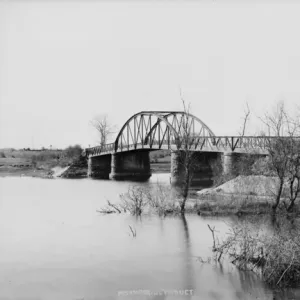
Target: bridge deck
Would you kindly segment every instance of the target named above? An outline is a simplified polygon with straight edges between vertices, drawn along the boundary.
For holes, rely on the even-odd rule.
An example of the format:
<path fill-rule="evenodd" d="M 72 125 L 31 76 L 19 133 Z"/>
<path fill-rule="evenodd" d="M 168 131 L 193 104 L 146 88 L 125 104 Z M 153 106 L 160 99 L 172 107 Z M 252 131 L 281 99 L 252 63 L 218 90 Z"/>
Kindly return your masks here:
<path fill-rule="evenodd" d="M 239 137 L 241 136 L 217 136 L 213 137 L 200 137 L 192 138 L 189 144 L 189 151 L 210 152 L 230 152 L 243 153 L 264 154 L 268 154 L 268 145 L 274 140 L 279 138 L 277 137 L 255 136 Z M 159 150 L 163 149 L 168 150 L 180 150 L 181 148 L 174 139 L 160 141 L 154 140 L 144 143 L 139 143 L 127 145 L 117 144 L 113 143 L 107 144 L 103 147 L 99 146 L 85 149 L 87 156 L 97 156 L 129 151 L 146 149 L 153 150 Z M 281 139 L 290 139 L 290 137 L 281 137 Z M 296 137 L 294 138 L 300 141 L 300 137 Z"/>

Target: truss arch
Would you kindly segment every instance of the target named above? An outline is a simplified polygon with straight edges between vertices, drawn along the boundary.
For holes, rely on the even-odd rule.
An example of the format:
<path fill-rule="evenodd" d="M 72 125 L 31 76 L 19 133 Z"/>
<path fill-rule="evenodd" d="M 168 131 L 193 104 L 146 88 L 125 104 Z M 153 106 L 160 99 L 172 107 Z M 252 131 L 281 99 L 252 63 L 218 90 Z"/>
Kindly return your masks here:
<path fill-rule="evenodd" d="M 119 132 L 114 144 L 115 151 L 124 151 L 138 148 L 163 149 L 170 148 L 170 145 L 175 143 L 183 134 L 183 122 L 187 122 L 188 127 L 192 136 L 197 138 L 201 137 L 214 137 L 215 135 L 205 123 L 195 116 L 181 111 L 177 112 L 159 111 L 143 111 L 134 115 L 127 120 Z"/>

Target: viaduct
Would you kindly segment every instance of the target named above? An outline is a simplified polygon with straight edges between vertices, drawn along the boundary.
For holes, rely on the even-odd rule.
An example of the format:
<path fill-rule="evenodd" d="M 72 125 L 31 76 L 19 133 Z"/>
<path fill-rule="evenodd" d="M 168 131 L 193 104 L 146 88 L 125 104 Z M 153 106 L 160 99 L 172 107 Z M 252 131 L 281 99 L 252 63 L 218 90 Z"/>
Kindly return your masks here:
<path fill-rule="evenodd" d="M 211 163 L 221 157 L 223 165 L 223 172 L 229 174 L 234 172 L 236 162 L 241 155 L 248 153 L 259 155 L 268 155 L 267 143 L 271 137 L 247 136 L 216 136 L 212 131 L 205 123 L 195 116 L 182 111 L 142 111 L 130 117 L 120 130 L 114 142 L 104 145 L 85 149 L 85 153 L 88 158 L 88 176 L 95 178 L 109 179 L 109 178 L 118 180 L 127 179 L 143 180 L 148 179 L 151 175 L 149 152 L 164 149 L 171 151 L 171 182 L 175 184 L 182 180 L 183 167 L 180 161 L 181 152 L 187 150 L 192 152 L 193 159 L 197 160 L 196 168 L 193 180 L 203 184 L 210 185 L 212 178 L 212 174 Z"/>

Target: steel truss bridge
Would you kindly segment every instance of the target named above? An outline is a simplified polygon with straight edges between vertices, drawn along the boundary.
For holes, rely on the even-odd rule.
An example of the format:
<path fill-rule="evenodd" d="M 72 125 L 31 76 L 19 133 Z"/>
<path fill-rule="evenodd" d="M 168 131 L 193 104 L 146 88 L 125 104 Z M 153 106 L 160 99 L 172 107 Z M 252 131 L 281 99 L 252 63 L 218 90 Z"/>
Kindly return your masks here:
<path fill-rule="evenodd" d="M 118 133 L 115 142 L 100 146 L 85 149 L 86 155 L 90 157 L 111 154 L 121 152 L 146 149 L 151 150 L 159 150 L 163 149 L 176 150 L 182 149 L 183 145 L 187 145 L 190 151 L 217 152 L 253 153 L 262 154 L 268 154 L 268 145 L 275 139 L 279 137 L 261 136 L 216 136 L 208 126 L 196 116 L 182 111 L 142 111 L 129 118 Z"/>

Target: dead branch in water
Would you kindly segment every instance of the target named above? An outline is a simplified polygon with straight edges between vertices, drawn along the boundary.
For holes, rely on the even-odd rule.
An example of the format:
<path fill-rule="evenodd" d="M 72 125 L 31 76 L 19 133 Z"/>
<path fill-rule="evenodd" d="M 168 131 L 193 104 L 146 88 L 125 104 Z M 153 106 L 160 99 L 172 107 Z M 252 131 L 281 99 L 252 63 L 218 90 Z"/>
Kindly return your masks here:
<path fill-rule="evenodd" d="M 100 210 L 96 210 L 97 212 L 102 213 L 108 214 L 115 213 L 120 213 L 122 212 L 120 208 L 115 204 L 111 203 L 108 199 L 107 201 L 107 207 Z"/>
<path fill-rule="evenodd" d="M 106 214 L 116 213 L 116 211 L 110 210 L 102 209 L 100 210 L 96 210 L 96 212 Z"/>
<path fill-rule="evenodd" d="M 136 230 L 134 229 L 133 231 L 133 229 L 129 224 L 129 227 L 131 231 L 133 237 L 136 237 Z"/>
<path fill-rule="evenodd" d="M 121 210 L 116 206 L 118 205 L 112 204 L 108 199 L 107 202 L 108 206 L 113 208 L 114 209 L 119 213 L 121 213 Z"/>
<path fill-rule="evenodd" d="M 216 251 L 216 247 L 215 236 L 215 227 L 211 228 L 209 224 L 207 224 L 208 227 L 212 234 L 213 240 L 213 250 L 212 248 L 213 252 Z"/>

